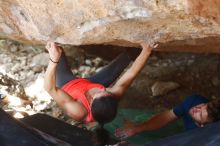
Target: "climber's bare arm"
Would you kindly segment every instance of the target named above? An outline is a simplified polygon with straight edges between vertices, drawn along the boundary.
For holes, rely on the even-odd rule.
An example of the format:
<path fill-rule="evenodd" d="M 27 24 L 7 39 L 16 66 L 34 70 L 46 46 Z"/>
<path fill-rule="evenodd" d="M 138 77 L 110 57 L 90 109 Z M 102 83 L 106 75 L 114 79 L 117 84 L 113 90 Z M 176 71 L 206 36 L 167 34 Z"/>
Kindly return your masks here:
<path fill-rule="evenodd" d="M 67 114 L 75 120 L 80 121 L 82 121 L 85 117 L 87 113 L 87 112 L 83 106 L 78 102 L 75 101 L 71 96 L 61 89 L 57 87 L 56 86 L 56 73 L 57 63 L 53 63 L 56 62 L 58 62 L 62 52 L 62 49 L 59 47 L 54 43 L 48 43 L 46 47 L 49 53 L 50 57 L 54 62 L 50 61 L 47 69 L 45 74 L 44 83 L 44 87 L 45 89 L 51 96 L 61 108 L 65 110 Z"/>
<path fill-rule="evenodd" d="M 118 97 L 120 97 L 124 94 L 125 90 L 129 87 L 135 78 L 142 69 L 144 66 L 150 54 L 151 54 L 152 48 L 157 47 L 157 45 L 155 45 L 152 47 L 151 48 L 149 44 L 142 42 L 144 43 L 141 43 L 142 50 L 140 54 L 136 59 L 132 65 L 121 77 L 112 88 L 108 89 L 110 92 Z"/>
<path fill-rule="evenodd" d="M 148 132 L 157 130 L 163 127 L 164 127 L 170 123 L 174 121 L 179 118 L 174 114 L 173 110 L 169 110 L 169 111 L 162 112 L 158 114 L 157 114 L 148 120 L 142 123 L 137 124 L 133 123 L 127 123 L 121 128 L 116 129 L 115 134 L 116 136 L 121 138 L 125 138 L 138 134 L 142 132 Z"/>

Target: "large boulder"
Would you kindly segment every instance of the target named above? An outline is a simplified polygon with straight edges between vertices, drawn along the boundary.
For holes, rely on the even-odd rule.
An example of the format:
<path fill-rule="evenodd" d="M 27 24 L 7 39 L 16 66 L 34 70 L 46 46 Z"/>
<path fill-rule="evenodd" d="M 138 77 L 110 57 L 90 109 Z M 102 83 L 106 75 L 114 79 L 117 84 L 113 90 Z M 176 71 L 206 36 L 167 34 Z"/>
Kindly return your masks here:
<path fill-rule="evenodd" d="M 161 43 L 160 50 L 183 51 L 193 51 L 220 52 L 219 44 L 220 44 L 220 0 L 85 0 L 81 1 L 77 0 L 29 0 L 0 0 L 0 37 L 8 38 L 34 44 L 42 44 L 49 40 L 58 42 L 64 44 L 78 45 L 99 44 L 106 44 L 126 46 L 138 46 L 138 42 L 141 40 L 156 41 Z"/>

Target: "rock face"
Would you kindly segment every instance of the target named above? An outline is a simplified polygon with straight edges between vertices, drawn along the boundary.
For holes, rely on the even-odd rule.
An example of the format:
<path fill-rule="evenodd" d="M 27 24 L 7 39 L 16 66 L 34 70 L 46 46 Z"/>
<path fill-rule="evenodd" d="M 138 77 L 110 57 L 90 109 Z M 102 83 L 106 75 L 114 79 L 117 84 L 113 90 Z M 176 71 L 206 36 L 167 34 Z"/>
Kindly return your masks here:
<path fill-rule="evenodd" d="M 80 45 L 91 44 L 107 44 L 127 46 L 138 46 L 139 40 L 144 40 L 160 42 L 160 50 L 183 51 L 193 51 L 220 52 L 220 0 L 131 0 L 85 0 L 81 1 L 77 0 L 29 0 L 0 0 L 0 37 L 4 37 L 29 43 L 42 44 L 49 40 L 58 42 L 64 44 Z"/>

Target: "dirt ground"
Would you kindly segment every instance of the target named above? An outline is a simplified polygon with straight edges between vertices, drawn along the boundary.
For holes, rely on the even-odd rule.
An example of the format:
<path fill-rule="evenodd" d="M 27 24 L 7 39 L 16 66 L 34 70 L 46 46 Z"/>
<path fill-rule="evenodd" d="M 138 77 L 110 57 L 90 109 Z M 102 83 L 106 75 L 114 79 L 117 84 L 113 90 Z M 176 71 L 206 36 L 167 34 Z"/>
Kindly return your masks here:
<path fill-rule="evenodd" d="M 213 54 L 203 54 L 181 53 L 154 53 L 151 57 L 145 68 L 139 76 L 127 94 L 127 100 L 121 102 L 122 106 L 126 106 L 140 108 L 157 109 L 162 108 L 171 108 L 181 101 L 187 96 L 194 94 L 200 94 L 208 98 L 216 98 L 220 96 L 219 89 L 219 83 L 220 75 L 219 77 L 220 65 L 220 60 L 219 55 Z M 177 83 L 181 86 L 177 89 L 169 92 L 161 96 L 156 97 L 152 97 L 152 94 L 150 88 L 155 81 L 172 81 Z"/>

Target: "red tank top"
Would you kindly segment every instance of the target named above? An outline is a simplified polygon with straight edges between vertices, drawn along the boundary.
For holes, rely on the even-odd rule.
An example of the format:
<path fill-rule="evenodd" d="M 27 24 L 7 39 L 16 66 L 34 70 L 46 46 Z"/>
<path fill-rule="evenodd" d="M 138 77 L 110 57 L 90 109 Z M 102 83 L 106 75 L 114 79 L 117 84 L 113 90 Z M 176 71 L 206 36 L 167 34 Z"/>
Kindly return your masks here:
<path fill-rule="evenodd" d="M 87 123 L 94 121 L 91 111 L 91 108 L 89 103 L 85 95 L 85 92 L 92 88 L 96 88 L 105 89 L 105 87 L 100 84 L 93 83 L 90 81 L 86 79 L 79 78 L 71 81 L 65 84 L 62 88 L 62 89 L 70 95 L 74 100 L 78 100 L 83 104 L 86 109 L 88 113 L 86 118 L 85 121 Z"/>

